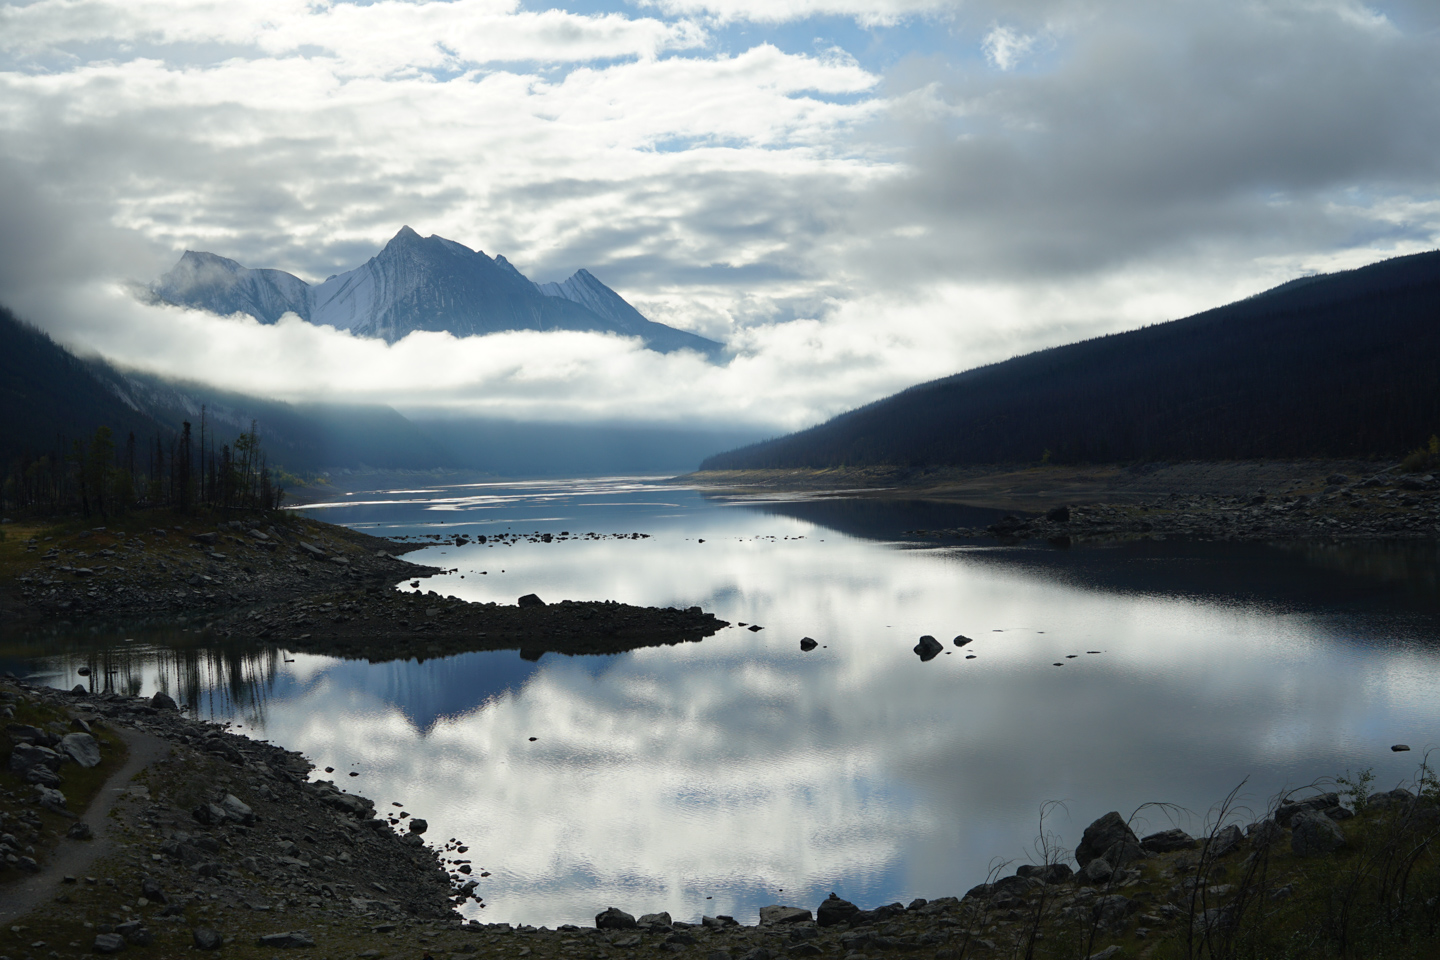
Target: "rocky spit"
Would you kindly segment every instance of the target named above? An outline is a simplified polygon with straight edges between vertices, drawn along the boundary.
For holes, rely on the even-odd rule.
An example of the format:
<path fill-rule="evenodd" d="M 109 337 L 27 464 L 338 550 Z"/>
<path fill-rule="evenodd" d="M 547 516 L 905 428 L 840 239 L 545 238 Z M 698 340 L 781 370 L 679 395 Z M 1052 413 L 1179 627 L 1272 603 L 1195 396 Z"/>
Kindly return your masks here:
<path fill-rule="evenodd" d="M 642 608 L 610 601 L 561 601 L 549 604 L 534 594 L 520 598 L 515 605 L 468 602 L 435 594 L 377 589 L 309 597 L 250 611 L 239 611 L 212 624 L 211 633 L 220 638 L 257 638 L 294 651 L 378 661 L 409 658 L 424 659 L 477 650 L 518 649 L 527 659 L 537 659 L 548 651 L 573 655 L 613 653 L 645 646 L 699 641 L 730 625 L 699 608 Z"/>
<path fill-rule="evenodd" d="M 380 660 L 442 656 L 477 650 L 518 649 L 533 660 L 549 651 L 571 654 L 614 653 L 639 647 L 698 641 L 729 625 L 700 609 L 651 608 L 603 601 L 549 603 L 531 594 L 510 605 L 466 602 L 421 589 L 424 579 L 444 570 L 405 561 L 398 554 L 435 543 L 436 537 L 417 537 L 401 544 L 285 512 L 231 519 L 164 516 L 181 522 L 158 525 L 155 517 L 136 514 L 105 526 L 80 528 L 73 522 L 48 528 L 37 527 L 1 544 L 8 551 L 0 575 L 0 609 L 10 627 L 115 621 L 198 624 L 210 638 L 284 646 L 287 650 Z M 550 533 L 521 538 L 550 543 Z M 510 536 L 490 539 L 508 545 Z M 612 535 L 638 539 L 645 534 Z"/>
<path fill-rule="evenodd" d="M 1440 482 L 1432 475 L 1417 476 L 1388 471 L 1363 477 L 1331 475 L 1324 489 L 1314 494 L 1261 488 L 1245 495 L 1179 494 L 1133 503 L 1093 503 L 1056 506 L 1039 515 L 1011 514 L 986 527 L 910 531 L 915 535 L 936 538 L 997 538 L 1007 541 L 1038 539 L 1053 541 L 1180 538 L 1201 540 L 1434 539 L 1440 536 Z"/>
<path fill-rule="evenodd" d="M 20 622 L 46 622 L 83 617 L 164 617 L 189 615 L 347 588 L 395 584 L 405 577 L 429 576 L 440 569 L 408 563 L 398 556 L 422 545 L 392 542 L 288 512 L 275 512 L 238 517 L 182 514 L 168 511 L 137 511 L 105 523 L 6 524 L 8 555 L 0 595 L 5 615 Z"/>
<path fill-rule="evenodd" d="M 1070 857 L 1001 870 L 963 894 L 862 908 L 833 894 L 813 907 L 770 904 L 753 917 L 705 916 L 688 920 L 597 904 L 594 925 L 526 926 L 465 920 L 455 908 L 483 901 L 494 882 L 480 864 L 503 851 L 472 852 L 459 838 L 433 838 L 422 819 L 402 810 L 377 813 L 374 803 L 316 775 L 301 755 L 189 717 L 162 693 L 148 699 L 53 690 L 10 679 L 0 684 L 6 758 L 0 786 L 0 906 L 25 884 L 37 901 L 21 915 L 7 916 L 0 934 L 0 959 L 21 960 L 113 953 L 172 958 L 217 949 L 222 956 L 269 957 L 294 948 L 311 957 L 576 957 L 592 960 L 661 956 L 717 960 L 777 960 L 784 957 L 878 958 L 894 954 L 957 960 L 964 957 L 1019 956 L 1086 958 L 1144 957 L 1166 943 L 1224 934 L 1256 903 L 1281 904 L 1304 889 L 1309 871 L 1331 869 L 1366 831 L 1386 827 L 1432 835 L 1440 815 L 1432 800 L 1400 790 L 1365 797 L 1358 816 L 1335 792 L 1283 798 L 1247 828 L 1225 820 L 1200 839 L 1173 828 L 1141 835 L 1116 811 L 1093 822 Z M 124 744 L 151 749 L 151 760 L 130 779 L 115 776 Z M 76 814 L 106 791 L 117 798 L 95 830 Z M 59 873 L 86 844 L 103 844 L 104 851 L 72 876 Z M 97 771 L 113 782 L 85 780 Z"/>

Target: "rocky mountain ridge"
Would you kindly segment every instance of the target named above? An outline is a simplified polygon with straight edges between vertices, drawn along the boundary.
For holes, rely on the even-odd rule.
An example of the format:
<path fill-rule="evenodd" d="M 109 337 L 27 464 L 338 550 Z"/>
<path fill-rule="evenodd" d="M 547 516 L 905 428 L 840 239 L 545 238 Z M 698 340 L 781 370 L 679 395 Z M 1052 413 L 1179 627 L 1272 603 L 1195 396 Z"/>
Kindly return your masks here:
<path fill-rule="evenodd" d="M 661 352 L 688 349 L 713 358 L 723 349 L 720 343 L 650 320 L 583 268 L 562 283 L 533 283 L 502 256 L 493 257 L 437 235 L 423 238 L 406 225 L 367 263 L 313 285 L 279 269 L 254 269 L 212 253 L 187 250 L 175 266 L 147 289 L 150 296 L 159 301 L 225 315 L 245 313 L 268 325 L 290 312 L 307 321 L 394 343 L 414 331 L 446 331 L 461 337 L 515 330 L 567 330 L 608 332 L 642 339 L 648 348 Z"/>

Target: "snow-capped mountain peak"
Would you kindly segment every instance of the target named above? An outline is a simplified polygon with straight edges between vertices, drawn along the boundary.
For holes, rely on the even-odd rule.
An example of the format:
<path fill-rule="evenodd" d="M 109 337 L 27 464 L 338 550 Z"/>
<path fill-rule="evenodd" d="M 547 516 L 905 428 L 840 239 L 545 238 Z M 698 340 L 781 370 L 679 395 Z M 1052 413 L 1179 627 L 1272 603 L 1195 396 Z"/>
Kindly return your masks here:
<path fill-rule="evenodd" d="M 593 330 L 641 337 L 649 348 L 664 352 L 688 348 L 715 358 L 722 344 L 648 320 L 626 301 L 583 268 L 562 283 L 534 284 L 501 255 L 495 258 L 439 236 L 423 237 L 406 225 L 377 254 L 361 266 L 312 286 L 281 270 L 251 270 L 234 261 L 208 253 L 186 251 L 178 264 L 149 289 L 157 299 L 223 314 L 246 313 L 268 324 L 290 311 L 311 322 L 393 342 L 417 330 L 447 331 L 460 337 L 510 330 Z"/>

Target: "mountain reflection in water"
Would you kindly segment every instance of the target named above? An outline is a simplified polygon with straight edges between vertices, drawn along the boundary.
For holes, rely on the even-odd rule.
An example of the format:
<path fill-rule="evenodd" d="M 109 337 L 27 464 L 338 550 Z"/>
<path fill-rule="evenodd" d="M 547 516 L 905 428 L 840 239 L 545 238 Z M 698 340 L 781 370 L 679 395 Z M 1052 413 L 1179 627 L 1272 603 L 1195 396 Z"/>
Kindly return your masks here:
<path fill-rule="evenodd" d="M 397 800 L 431 822 L 431 836 L 463 838 L 486 878 L 484 919 L 551 924 L 584 921 L 608 905 L 687 918 L 725 912 L 753 923 L 758 906 L 778 901 L 813 906 L 832 890 L 863 905 L 960 893 L 983 878 L 990 859 L 1027 857 L 1043 800 L 1069 801 L 1050 828 L 1072 845 L 1094 816 L 1157 799 L 1180 803 L 1199 817 L 1243 777 L 1255 807 L 1279 787 L 1373 766 L 1383 787 L 1409 775 L 1440 720 L 1434 545 L 1140 543 L 1101 547 L 939 545 L 901 536 L 903 529 L 945 526 L 944 508 L 896 508 L 887 528 L 883 501 L 743 504 L 631 480 L 612 484 L 535 485 L 382 497 L 322 514 L 378 532 L 645 531 L 651 539 L 429 547 L 412 558 L 456 569 L 425 586 L 440 593 L 512 603 L 521 594 L 703 607 L 730 621 L 762 624 L 760 633 L 734 627 L 704 642 L 603 657 L 546 656 L 530 664 L 514 650 L 375 664 L 286 653 L 271 647 L 229 651 L 188 635 L 50 639 L 27 655 L 58 686 L 72 686 L 83 663 L 121 689 L 144 693 L 165 685 L 202 710 L 334 767 L 382 806 Z M 910 650 L 920 633 L 938 636 L 948 652 L 924 664 Z M 1393 742 L 1411 742 L 1416 754 L 1391 754 Z M 805 635 L 822 645 L 802 654 Z"/>

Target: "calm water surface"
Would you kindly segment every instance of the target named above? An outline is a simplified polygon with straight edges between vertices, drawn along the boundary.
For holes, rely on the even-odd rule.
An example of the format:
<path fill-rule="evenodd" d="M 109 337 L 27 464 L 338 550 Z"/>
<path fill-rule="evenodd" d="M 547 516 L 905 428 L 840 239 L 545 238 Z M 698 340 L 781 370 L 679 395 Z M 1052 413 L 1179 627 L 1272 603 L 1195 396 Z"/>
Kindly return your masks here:
<path fill-rule="evenodd" d="M 1211 805 L 1239 782 L 1256 808 L 1281 787 L 1371 767 L 1385 788 L 1413 774 L 1425 748 L 1440 742 L 1440 609 L 1436 544 L 1344 545 L 1137 544 L 1103 547 L 940 545 L 903 532 L 986 520 L 959 507 L 832 500 L 735 502 L 634 478 L 363 492 L 308 509 L 313 515 L 380 534 L 647 533 L 649 538 L 429 547 L 410 558 L 456 570 L 421 587 L 472 600 L 512 603 L 519 595 L 703 607 L 738 625 L 704 641 L 603 657 L 547 656 L 533 664 L 508 651 L 373 664 L 267 650 L 216 648 L 190 624 L 12 643 L 8 662 L 69 688 L 80 666 L 103 658 L 123 689 L 179 693 L 205 713 L 358 777 L 341 779 L 386 807 L 394 800 L 431 823 L 429 837 L 469 842 L 488 906 L 465 911 L 487 920 L 540 923 L 588 922 L 607 905 L 686 918 L 726 913 L 750 923 L 764 903 L 814 905 L 832 890 L 863 905 L 964 893 L 995 861 L 1032 857 L 1042 802 L 1067 801 L 1046 824 L 1069 847 L 1096 815 L 1165 799 L 1194 811 L 1181 825 L 1197 831 Z M 948 652 L 926 663 L 910 652 L 921 633 L 941 638 Z M 798 648 L 807 635 L 823 645 L 809 654 Z"/>

